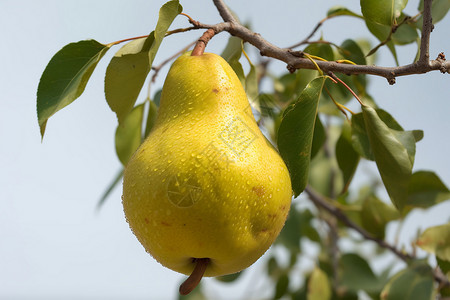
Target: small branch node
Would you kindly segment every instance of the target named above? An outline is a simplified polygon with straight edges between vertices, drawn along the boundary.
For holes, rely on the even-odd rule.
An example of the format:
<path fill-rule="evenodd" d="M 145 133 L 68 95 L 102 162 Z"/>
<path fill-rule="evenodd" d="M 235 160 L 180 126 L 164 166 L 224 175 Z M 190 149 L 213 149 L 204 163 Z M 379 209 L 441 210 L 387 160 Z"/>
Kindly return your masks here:
<path fill-rule="evenodd" d="M 289 49 L 287 49 L 288 53 L 289 53 L 294 56 L 300 58 L 304 58 L 304 52 L 302 51 L 296 51 Z"/>
<path fill-rule="evenodd" d="M 287 69 L 290 73 L 294 73 L 296 70 L 296 69 L 292 64 L 288 64 L 286 67 Z"/>
<path fill-rule="evenodd" d="M 396 83 L 396 79 L 395 74 L 394 72 L 390 72 L 388 76 L 386 78 L 388 82 L 390 85 L 394 85 Z"/>

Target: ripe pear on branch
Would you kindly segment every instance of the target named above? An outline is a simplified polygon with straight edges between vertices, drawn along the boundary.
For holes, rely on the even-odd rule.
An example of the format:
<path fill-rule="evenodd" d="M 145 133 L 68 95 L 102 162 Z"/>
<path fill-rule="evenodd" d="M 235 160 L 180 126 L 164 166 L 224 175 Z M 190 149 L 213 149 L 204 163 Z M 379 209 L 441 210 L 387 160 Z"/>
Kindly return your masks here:
<path fill-rule="evenodd" d="M 180 287 L 180 294 L 187 294 L 197 285 L 203 276 L 217 276 L 235 273 L 247 268 L 266 252 L 281 231 L 289 211 L 292 195 L 289 173 L 283 160 L 259 130 L 244 90 L 237 76 L 227 62 L 218 55 L 203 52 L 207 41 L 199 41 L 193 51 L 183 54 L 171 66 L 163 87 L 158 115 L 152 131 L 127 164 L 124 174 L 123 193 L 123 204 L 126 217 L 131 229 L 147 251 L 161 264 L 173 270 L 190 276 Z"/>

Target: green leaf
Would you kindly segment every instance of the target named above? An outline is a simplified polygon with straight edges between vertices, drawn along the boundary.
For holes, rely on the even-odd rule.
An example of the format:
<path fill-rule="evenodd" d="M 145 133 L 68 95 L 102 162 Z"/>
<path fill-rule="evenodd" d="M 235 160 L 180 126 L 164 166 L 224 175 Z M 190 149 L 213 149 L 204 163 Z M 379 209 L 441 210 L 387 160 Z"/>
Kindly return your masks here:
<path fill-rule="evenodd" d="M 159 18 L 155 30 L 146 38 L 130 42 L 119 50 L 111 61 L 107 69 L 105 80 L 105 95 L 108 103 L 111 108 L 117 115 L 119 124 L 123 122 L 126 116 L 130 112 L 134 105 L 152 65 L 157 52 L 167 31 L 175 18 L 182 10 L 178 0 L 173 0 L 164 4 L 159 11 Z"/>
<path fill-rule="evenodd" d="M 317 113 L 318 103 L 324 83 L 325 77 L 318 77 L 310 82 L 301 94 L 295 103 L 286 108 L 278 132 L 278 147 L 281 155 L 286 163 L 291 175 L 293 189 L 296 197 L 304 190 L 308 181 L 309 166 L 311 157 L 311 151 L 315 121 Z"/>
<path fill-rule="evenodd" d="M 284 273 L 278 279 L 276 283 L 274 299 L 279 299 L 285 295 L 288 289 L 289 283 L 289 278 L 288 274 Z"/>
<path fill-rule="evenodd" d="M 227 62 L 229 63 L 229 64 L 232 68 L 238 77 L 243 87 L 244 85 L 245 87 L 245 74 L 242 66 L 239 60 L 232 60 Z"/>
<path fill-rule="evenodd" d="M 245 78 L 245 90 L 249 103 L 250 103 L 249 112 L 250 114 L 252 108 L 256 110 L 260 115 L 261 113 L 261 109 L 258 96 L 259 92 L 258 84 L 258 80 L 255 66 L 252 63 L 248 57 L 247 55 L 246 57 L 250 66 L 250 70 Z"/>
<path fill-rule="evenodd" d="M 322 148 L 325 143 L 327 136 L 326 138 L 326 133 L 323 125 L 319 117 L 316 117 L 316 121 L 315 121 L 313 137 L 311 149 L 311 159 L 315 157 L 316 155 Z"/>
<path fill-rule="evenodd" d="M 277 117 L 279 108 L 277 106 L 276 100 L 274 94 L 260 93 L 258 96 L 257 101 L 259 105 L 261 117 L 267 117 L 273 120 Z"/>
<path fill-rule="evenodd" d="M 351 11 L 345 7 L 341 6 L 334 6 L 330 8 L 327 13 L 327 17 L 332 17 L 345 15 L 347 16 L 351 16 L 360 18 L 364 18 L 362 16 L 355 13 Z"/>
<path fill-rule="evenodd" d="M 416 142 L 417 142 L 423 139 L 424 135 L 424 132 L 421 130 L 413 130 L 411 131 L 413 135 Z"/>
<path fill-rule="evenodd" d="M 111 46 L 102 44 L 94 40 L 86 40 L 69 44 L 64 47 L 54 55 L 46 67 L 41 77 L 38 88 L 37 95 L 37 108 L 38 120 L 40 128 L 41 136 L 43 138 L 48 119 L 55 113 L 71 103 L 82 94 L 91 75 L 100 60 Z"/>
<path fill-rule="evenodd" d="M 419 36 L 417 30 L 416 26 L 417 25 L 406 22 L 406 23 L 398 27 L 394 34 L 392 36 L 392 40 L 395 44 L 400 45 L 404 45 L 416 42 Z M 406 16 L 402 15 L 401 19 L 406 18 L 404 17 Z"/>
<path fill-rule="evenodd" d="M 384 239 L 385 235 L 385 230 L 386 226 L 390 221 L 395 220 L 400 218 L 399 212 L 393 207 L 385 203 L 374 196 L 369 196 L 371 197 L 367 197 L 363 203 L 361 213 L 361 219 L 363 227 L 377 238 Z"/>
<path fill-rule="evenodd" d="M 162 94 L 162 89 L 160 89 L 154 94 L 153 99 L 153 101 L 156 105 L 158 108 L 160 104 L 161 92 Z"/>
<path fill-rule="evenodd" d="M 295 300 L 307 300 L 307 289 L 306 285 L 304 285 L 302 286 L 290 295 L 292 297 L 288 299 Z"/>
<path fill-rule="evenodd" d="M 200 282 L 197 286 L 197 287 L 193 289 L 194 290 L 187 295 L 184 295 L 178 294 L 178 300 L 207 300 L 208 298 L 203 294 L 202 289 L 202 283 Z"/>
<path fill-rule="evenodd" d="M 227 44 L 221 55 L 230 65 L 240 80 L 242 85 L 246 87 L 246 79 L 244 71 L 240 62 L 239 62 L 242 52 L 242 39 L 232 36 L 229 39 Z"/>
<path fill-rule="evenodd" d="M 226 283 L 230 283 L 233 282 L 239 278 L 242 273 L 243 272 L 237 272 L 239 273 L 235 273 L 227 275 L 226 275 L 215 277 L 216 280 Z"/>
<path fill-rule="evenodd" d="M 364 54 L 362 50 L 358 44 L 353 40 L 350 39 L 346 39 L 340 46 L 339 52 L 343 55 L 343 57 L 359 65 L 366 65 L 366 59 Z"/>
<path fill-rule="evenodd" d="M 101 207 L 107 199 L 113 190 L 120 182 L 123 176 L 123 171 L 124 173 L 123 167 L 116 175 L 111 183 L 105 191 L 101 198 L 100 199 L 97 204 L 97 209 L 100 209 Z"/>
<path fill-rule="evenodd" d="M 438 257 L 436 257 L 436 260 L 439 267 L 442 271 L 444 275 L 445 273 L 448 279 L 449 278 L 450 280 L 450 261 L 443 260 Z"/>
<path fill-rule="evenodd" d="M 281 243 L 288 249 L 292 252 L 296 252 L 300 251 L 301 226 L 301 218 L 300 214 L 298 210 L 294 208 L 290 211 L 287 219 L 285 225 L 277 238 L 277 243 Z"/>
<path fill-rule="evenodd" d="M 450 199 L 450 191 L 447 187 L 434 172 L 428 171 L 418 171 L 412 174 L 409 184 L 408 193 L 408 197 L 404 207 L 415 208 L 413 207 L 428 208 L 439 203 Z"/>
<path fill-rule="evenodd" d="M 109 106 L 117 115 L 119 124 L 122 124 L 134 105 L 150 70 L 148 55 L 145 50 L 146 46 L 146 39 L 145 38 L 133 41 L 123 46 L 115 55 L 111 60 L 107 68 L 105 78 L 105 96 Z"/>
<path fill-rule="evenodd" d="M 309 54 L 321 57 L 322 58 L 329 61 L 333 61 L 334 59 L 334 53 L 332 48 L 329 44 L 323 43 L 313 43 L 306 47 L 303 51 Z"/>
<path fill-rule="evenodd" d="M 329 280 L 327 274 L 320 269 L 321 268 L 316 267 L 313 271 L 309 279 L 308 284 L 307 296 L 307 300 L 327 300 L 331 299 L 331 285 Z"/>
<path fill-rule="evenodd" d="M 340 46 L 338 50 L 341 55 L 345 59 L 349 60 L 359 65 L 367 65 L 367 61 L 363 51 L 360 46 L 356 41 L 350 39 L 346 39 Z M 367 82 L 366 75 L 362 74 L 351 76 L 352 82 L 355 87 L 357 93 L 363 96 L 367 94 L 366 88 Z"/>
<path fill-rule="evenodd" d="M 368 37 L 365 38 L 356 40 L 359 46 L 365 55 L 373 48 L 373 46 L 370 40 L 369 41 Z M 365 57 L 367 65 L 373 65 L 375 64 L 377 60 L 377 56 L 375 52 L 373 55 Z"/>
<path fill-rule="evenodd" d="M 358 114 L 352 115 L 351 123 L 352 137 L 352 143 L 353 147 L 358 154 L 366 159 L 374 161 L 375 159 L 372 150 L 370 146 L 370 142 L 368 137 L 363 115 L 362 112 Z"/>
<path fill-rule="evenodd" d="M 317 71 L 311 70 L 301 69 L 293 73 L 286 73 L 279 77 L 272 76 L 273 82 L 273 87 L 275 91 L 275 95 L 277 103 L 290 103 L 296 100 L 308 83 L 312 80 L 317 76 Z"/>
<path fill-rule="evenodd" d="M 427 252 L 435 254 L 438 258 L 445 261 L 450 262 L 450 223 L 445 224 L 428 228 L 424 231 L 416 242 L 417 245 Z"/>
<path fill-rule="evenodd" d="M 376 109 L 376 111 L 380 119 L 391 129 L 399 131 L 403 131 L 404 130 L 400 124 L 387 112 L 384 110 L 380 109 Z"/>
<path fill-rule="evenodd" d="M 239 37 L 230 36 L 227 44 L 221 55 L 227 62 L 234 60 L 239 60 L 241 56 L 242 52 L 242 41 Z"/>
<path fill-rule="evenodd" d="M 415 150 L 415 141 L 414 136 L 411 132 L 403 131 L 395 131 L 389 128 L 380 118 L 375 110 L 368 106 L 362 106 L 364 121 L 370 143 L 381 178 L 392 201 L 399 210 L 402 210 L 406 201 L 409 182 L 411 176 Z"/>
<path fill-rule="evenodd" d="M 145 138 L 148 136 L 152 129 L 156 121 L 158 108 L 154 101 L 149 101 L 148 111 L 144 137 Z"/>
<path fill-rule="evenodd" d="M 257 100 L 259 92 L 257 75 L 255 66 L 252 64 L 250 60 L 249 59 L 250 69 L 245 79 L 245 90 L 250 103 L 255 103 Z"/>
<path fill-rule="evenodd" d="M 405 7 L 408 1 L 409 0 L 360 0 L 361 9 L 362 13 L 366 20 L 379 24 L 386 25 L 390 26 L 394 24 L 394 19 L 400 17 L 402 11 Z"/>
<path fill-rule="evenodd" d="M 147 39 L 152 41 L 151 46 L 148 52 L 149 60 L 149 65 L 151 66 L 161 43 L 165 36 L 169 28 L 176 16 L 182 12 L 183 8 L 180 4 L 178 0 L 171 0 L 164 4 L 161 8 L 159 12 L 159 16 L 158 21 L 156 27 L 154 31 L 154 41 L 150 35 Z"/>
<path fill-rule="evenodd" d="M 355 150 L 363 157 L 370 160 L 375 160 L 370 144 L 365 125 L 364 120 L 363 114 L 359 113 L 352 116 L 352 144 Z M 381 109 L 375 109 L 380 119 L 391 129 L 395 131 L 403 131 L 403 129 L 398 123 L 390 114 L 385 111 Z M 420 141 L 423 137 L 423 131 L 419 130 L 412 130 L 414 131 L 409 131 L 413 136 L 416 142 Z M 412 151 L 412 149 L 409 150 Z"/>
<path fill-rule="evenodd" d="M 305 237 L 312 241 L 316 242 L 320 242 L 320 237 L 316 229 L 312 224 L 312 222 L 315 218 L 311 211 L 307 209 L 303 211 L 300 211 L 294 208 L 290 212 L 285 225 L 282 230 L 276 241 L 277 243 L 281 244 L 285 247 L 292 253 L 296 253 L 300 252 L 300 241 L 302 237 Z"/>
<path fill-rule="evenodd" d="M 381 293 L 380 298 L 384 300 L 396 300 L 400 299 L 405 300 L 429 300 L 434 299 L 434 282 L 431 268 L 426 263 L 420 262 L 412 265 L 406 269 L 401 271 L 392 277 Z"/>
<path fill-rule="evenodd" d="M 142 140 L 142 126 L 143 118 L 144 104 L 140 104 L 133 109 L 127 116 L 122 123 L 122 124 L 117 127 L 115 135 L 115 142 L 116 152 L 119 159 L 125 167 L 129 159 L 140 145 Z"/>
<path fill-rule="evenodd" d="M 358 292 L 356 291 L 363 290 L 369 292 L 377 292 L 381 291 L 383 284 L 376 276 L 373 272 L 369 265 L 367 261 L 358 255 L 349 253 L 341 256 L 340 263 L 341 281 L 342 286 L 351 291 Z"/>
<path fill-rule="evenodd" d="M 299 219 L 300 217 L 300 229 L 301 237 L 305 237 L 314 242 L 320 242 L 321 238 L 315 227 L 313 223 L 316 218 L 310 210 L 306 209 L 306 210 L 300 212 Z"/>
<path fill-rule="evenodd" d="M 344 186 L 343 191 L 341 191 L 341 194 L 346 192 L 352 180 L 355 173 L 360 160 L 360 156 L 353 147 L 352 144 L 351 128 L 346 122 L 342 126 L 342 131 L 340 136 L 336 144 L 335 154 L 338 165 L 343 174 Z"/>
<path fill-rule="evenodd" d="M 433 24 L 437 23 L 444 18 L 450 9 L 450 0 L 433 0 L 432 2 L 431 11 Z M 423 21 L 422 15 L 418 20 L 416 24 L 417 28 L 418 28 L 422 31 Z M 418 8 L 419 11 L 423 11 L 424 5 L 424 0 L 420 0 Z"/>
<path fill-rule="evenodd" d="M 343 189 L 342 175 L 338 171 L 338 167 L 334 157 L 326 154 L 325 151 L 321 151 L 311 161 L 309 168 L 309 175 L 308 184 L 316 191 L 322 195 L 329 197 L 333 197 Z"/>
<path fill-rule="evenodd" d="M 267 264 L 267 272 L 270 277 L 275 277 L 274 275 L 278 273 L 280 271 L 280 267 L 278 263 L 276 258 L 272 256 L 268 261 Z"/>

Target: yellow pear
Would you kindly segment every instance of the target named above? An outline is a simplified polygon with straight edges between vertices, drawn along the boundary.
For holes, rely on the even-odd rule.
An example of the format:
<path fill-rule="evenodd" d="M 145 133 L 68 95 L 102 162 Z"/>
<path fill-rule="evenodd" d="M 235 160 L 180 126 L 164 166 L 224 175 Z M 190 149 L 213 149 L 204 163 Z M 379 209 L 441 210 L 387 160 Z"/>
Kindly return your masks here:
<path fill-rule="evenodd" d="M 192 273 L 198 261 L 204 261 L 205 276 L 217 276 L 238 272 L 254 263 L 272 244 L 284 225 L 290 206 L 292 195 L 289 173 L 281 157 L 265 138 L 257 126 L 245 92 L 237 76 L 225 60 L 218 55 L 207 53 L 192 57 L 189 52 L 177 58 L 169 71 L 163 87 L 158 116 L 152 131 L 127 164 L 124 174 L 123 193 L 123 204 L 126 217 L 131 229 L 147 251 L 161 264 L 175 271 L 186 274 Z"/>

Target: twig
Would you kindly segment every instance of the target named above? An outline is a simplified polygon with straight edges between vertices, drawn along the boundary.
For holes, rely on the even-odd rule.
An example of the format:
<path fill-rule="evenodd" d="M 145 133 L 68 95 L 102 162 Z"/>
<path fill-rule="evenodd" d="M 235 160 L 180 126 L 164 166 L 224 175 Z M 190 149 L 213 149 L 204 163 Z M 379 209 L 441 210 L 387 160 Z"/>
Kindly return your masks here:
<path fill-rule="evenodd" d="M 292 49 L 301 46 L 301 45 L 309 43 L 309 40 L 318 30 L 325 22 L 326 21 L 339 16 L 343 16 L 345 15 L 337 14 L 333 14 L 329 15 L 320 21 L 316 25 L 310 34 L 305 38 L 301 41 L 287 48 L 290 49 Z M 358 15 L 353 15 L 351 16 L 357 17 L 361 19 L 363 19 L 363 17 Z"/>
<path fill-rule="evenodd" d="M 398 29 L 401 26 L 410 20 L 411 20 L 411 17 L 406 16 L 400 23 L 393 25 L 392 26 L 388 36 L 387 36 L 385 40 L 381 42 L 371 50 L 370 50 L 366 56 L 370 56 L 376 52 L 379 48 L 385 45 L 390 41 L 391 41 L 393 35 Z"/>
<path fill-rule="evenodd" d="M 420 64 L 427 64 L 429 60 L 429 44 L 431 31 L 433 30 L 432 18 L 431 11 L 432 0 L 424 0 L 423 19 L 422 32 L 420 50 L 420 54 L 418 62 Z M 448 67 L 447 69 L 447 73 L 449 71 Z"/>
<path fill-rule="evenodd" d="M 235 19 L 233 15 L 231 13 L 228 8 L 222 0 L 213 0 L 213 2 L 222 18 L 225 22 L 234 23 L 238 23 Z"/>
<path fill-rule="evenodd" d="M 409 262 L 409 261 L 414 258 L 410 255 L 402 252 L 393 246 L 382 240 L 373 236 L 368 232 L 349 219 L 340 209 L 334 206 L 328 202 L 320 195 L 308 186 L 305 191 L 313 203 L 319 206 L 327 211 L 333 215 L 339 220 L 347 226 L 353 229 L 363 236 L 366 240 L 370 240 L 375 242 L 381 247 L 389 250 L 405 262 Z"/>
<path fill-rule="evenodd" d="M 334 216 L 348 227 L 353 229 L 363 236 L 366 240 L 370 240 L 376 243 L 381 247 L 390 251 L 402 260 L 408 264 L 414 257 L 407 253 L 402 252 L 395 247 L 391 245 L 383 240 L 375 237 L 359 226 L 348 218 L 341 210 L 330 203 L 326 200 L 309 186 L 306 186 L 305 192 L 316 206 L 319 206 Z M 433 270 L 433 274 L 434 280 L 440 284 L 441 286 L 450 287 L 450 282 L 444 274 L 438 269 Z"/>
<path fill-rule="evenodd" d="M 309 40 L 317 31 L 323 24 L 323 23 L 330 18 L 327 17 L 318 22 L 315 27 L 309 35 L 301 41 L 289 47 L 288 48 L 288 49 L 292 49 L 300 46 L 309 42 Z"/>

